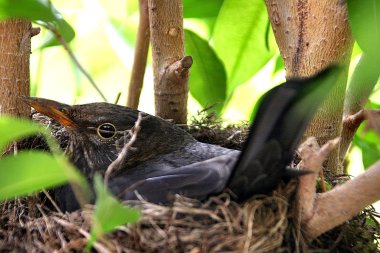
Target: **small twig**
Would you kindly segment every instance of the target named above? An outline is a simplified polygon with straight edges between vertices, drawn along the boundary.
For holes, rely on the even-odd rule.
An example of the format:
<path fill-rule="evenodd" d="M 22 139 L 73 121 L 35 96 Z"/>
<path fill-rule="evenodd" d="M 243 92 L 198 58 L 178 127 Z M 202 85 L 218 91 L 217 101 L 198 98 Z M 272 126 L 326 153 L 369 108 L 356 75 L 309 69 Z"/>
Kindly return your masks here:
<path fill-rule="evenodd" d="M 31 30 L 31 37 L 33 37 L 39 34 L 40 34 L 41 30 L 41 28 L 39 27 L 32 27 Z"/>
<path fill-rule="evenodd" d="M 44 189 L 43 188 L 43 192 L 45 195 L 49 200 L 55 209 L 61 214 L 63 214 L 62 210 L 58 207 L 57 203 L 53 200 L 49 193 Z"/>
<path fill-rule="evenodd" d="M 67 52 L 70 57 L 74 63 L 82 73 L 88 79 L 91 84 L 102 98 L 105 102 L 108 102 L 106 98 L 91 76 L 88 73 L 80 63 L 60 33 L 57 29 L 50 25 L 47 25 L 46 28 L 50 30 L 61 44 Z"/>
<path fill-rule="evenodd" d="M 115 100 L 114 104 L 118 104 L 119 100 L 121 96 L 121 92 L 118 92 Z"/>
<path fill-rule="evenodd" d="M 73 223 L 67 221 L 56 217 L 53 217 L 53 220 L 57 222 L 59 224 L 64 227 L 70 228 L 76 230 L 88 240 L 89 240 L 91 236 L 87 231 L 82 228 L 78 226 Z M 110 253 L 111 251 L 107 249 L 104 245 L 98 242 L 94 242 L 93 246 L 98 252 L 105 253 Z"/>
<path fill-rule="evenodd" d="M 128 143 L 126 143 L 116 159 L 109 165 L 105 173 L 104 180 L 104 185 L 108 185 L 109 178 L 112 172 L 117 170 L 124 164 L 128 154 L 128 151 L 131 149 L 137 138 L 137 136 L 141 128 L 140 123 L 141 125 L 142 116 L 141 112 L 139 112 L 138 117 L 135 123 L 135 124 L 131 130 L 131 134 L 132 134 L 131 138 Z"/>

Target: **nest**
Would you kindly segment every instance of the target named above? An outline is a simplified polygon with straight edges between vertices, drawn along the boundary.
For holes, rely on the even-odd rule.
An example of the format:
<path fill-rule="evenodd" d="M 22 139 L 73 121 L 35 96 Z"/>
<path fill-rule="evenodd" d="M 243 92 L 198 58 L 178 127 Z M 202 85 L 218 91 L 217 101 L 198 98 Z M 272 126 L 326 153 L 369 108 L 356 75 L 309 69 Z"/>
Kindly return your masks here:
<path fill-rule="evenodd" d="M 258 197 L 242 205 L 238 204 L 230 199 L 230 195 L 226 193 L 216 197 L 212 197 L 206 202 L 200 202 L 195 200 L 177 196 L 172 206 L 162 206 L 143 201 L 130 201 L 128 204 L 140 209 L 142 213 L 142 219 L 137 223 L 121 227 L 96 244 L 95 249 L 100 252 L 107 252 L 106 248 L 112 252 L 266 252 L 284 252 L 284 239 L 288 228 L 291 208 L 288 201 L 293 196 L 295 185 L 291 184 L 280 189 L 269 197 Z M 20 203 L 28 201 L 24 199 L 2 205 L 0 239 L 0 252 L 82 252 L 89 236 L 89 216 L 92 212 L 91 208 L 71 213 L 62 214 L 50 212 L 46 214 L 43 207 L 38 203 L 37 207 L 38 211 L 42 216 L 38 218 L 31 217 L 32 213 L 26 214 L 26 210 L 32 211 Z"/>
<path fill-rule="evenodd" d="M 294 198 L 297 182 L 291 182 L 287 185 L 283 185 L 270 196 L 257 196 L 244 204 L 235 203 L 227 192 L 203 202 L 178 196 L 176 196 L 172 206 L 162 206 L 143 201 L 130 201 L 126 203 L 141 210 L 142 216 L 138 223 L 120 227 L 97 242 L 92 251 L 99 252 L 187 252 L 191 253 L 212 252 L 340 252 L 378 252 L 377 248 L 380 232 L 380 227 L 376 220 L 377 214 L 371 207 L 350 221 L 310 242 L 304 238 L 299 225 Z M 0 203 L 0 252 L 83 252 L 90 232 L 90 218 L 93 206 L 88 206 L 82 211 L 64 214 L 55 212 L 46 197 L 34 196 Z M 227 127 L 225 131 L 217 124 L 197 124 L 189 129 L 197 138 L 226 146 L 240 146 L 247 132 L 247 124 L 237 128 Z M 54 134 L 64 143 L 66 135 L 49 120 L 45 123 L 53 126 Z M 27 147 L 44 148 L 43 141 L 29 140 Z M 45 118 L 37 118 L 41 121 Z"/>

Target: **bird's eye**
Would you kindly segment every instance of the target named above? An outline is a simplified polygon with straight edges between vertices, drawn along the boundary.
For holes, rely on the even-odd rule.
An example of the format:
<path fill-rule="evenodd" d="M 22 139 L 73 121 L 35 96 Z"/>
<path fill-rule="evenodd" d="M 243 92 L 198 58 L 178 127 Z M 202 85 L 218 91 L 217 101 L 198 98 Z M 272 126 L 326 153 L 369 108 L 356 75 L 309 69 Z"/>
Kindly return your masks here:
<path fill-rule="evenodd" d="M 108 139 L 113 138 L 116 134 L 116 128 L 113 124 L 109 123 L 104 123 L 100 125 L 99 125 L 97 129 L 97 134 L 103 139 Z"/>

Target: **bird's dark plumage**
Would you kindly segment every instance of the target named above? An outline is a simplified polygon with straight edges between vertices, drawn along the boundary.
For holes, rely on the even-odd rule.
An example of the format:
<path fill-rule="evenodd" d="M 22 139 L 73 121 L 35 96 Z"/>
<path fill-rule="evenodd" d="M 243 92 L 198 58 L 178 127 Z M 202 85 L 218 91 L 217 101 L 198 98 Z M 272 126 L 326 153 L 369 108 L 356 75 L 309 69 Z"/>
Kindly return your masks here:
<path fill-rule="evenodd" d="M 286 166 L 290 163 L 298 143 L 310 119 L 331 87 L 331 82 L 325 82 L 331 75 L 329 70 L 312 79 L 287 82 L 267 92 L 262 99 L 242 153 L 217 146 L 198 142 L 184 130 L 160 118 L 143 113 L 140 131 L 123 167 L 110 177 L 109 186 L 112 192 L 121 199 L 136 199 L 138 194 L 152 202 L 163 203 L 170 201 L 170 195 L 177 193 L 202 200 L 210 195 L 220 193 L 228 186 L 240 201 L 259 193 L 267 193 L 274 189 L 287 174 Z M 40 112 L 56 120 L 67 129 L 69 136 L 68 154 L 75 165 L 91 180 L 95 172 L 104 172 L 112 161 L 115 160 L 124 144 L 128 139 L 128 131 L 135 125 L 139 111 L 125 107 L 106 103 L 97 103 L 71 106 L 40 98 L 25 98 L 26 102 Z M 73 210 L 79 207 L 68 187 L 64 187 L 56 191 L 56 200 L 64 210 Z"/>

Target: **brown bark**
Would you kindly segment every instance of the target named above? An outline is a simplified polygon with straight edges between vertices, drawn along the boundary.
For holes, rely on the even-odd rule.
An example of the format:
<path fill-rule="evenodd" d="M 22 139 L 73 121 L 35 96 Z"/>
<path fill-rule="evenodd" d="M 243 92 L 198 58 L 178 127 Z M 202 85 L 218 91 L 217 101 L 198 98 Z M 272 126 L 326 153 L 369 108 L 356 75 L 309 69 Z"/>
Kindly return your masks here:
<path fill-rule="evenodd" d="M 330 141 L 320 148 L 314 139 L 308 139 L 300 148 L 300 154 L 303 166 L 314 173 L 301 177 L 298 190 L 297 199 L 304 231 L 309 238 L 313 239 L 325 232 L 339 225 L 348 220 L 361 211 L 367 206 L 380 199 L 380 165 L 380 161 L 373 165 L 364 173 L 345 183 L 334 188 L 328 192 L 319 194 L 315 193 L 315 189 L 317 174 L 322 167 L 323 160 L 327 157 L 328 152 L 337 144 L 337 140 Z"/>
<path fill-rule="evenodd" d="M 25 104 L 20 102 L 20 96 L 29 96 L 30 83 L 29 60 L 31 49 L 31 43 L 32 29 L 30 21 L 15 19 L 8 19 L 10 20 L 0 21 L 0 115 L 3 114 L 28 117 L 30 114 L 30 107 Z"/>
<path fill-rule="evenodd" d="M 332 64 L 342 64 L 348 66 L 353 43 L 349 26 L 345 1 L 339 0 L 322 0 L 318 1 L 298 0 L 285 1 L 279 0 L 266 0 L 269 15 L 277 43 L 285 65 L 287 78 L 302 78 L 312 76 L 324 68 Z M 347 78 L 347 69 L 340 77 L 339 82 L 329 95 L 312 121 L 306 133 L 306 136 L 316 136 L 321 143 L 339 136 L 341 132 L 344 96 Z M 337 148 L 329 157 L 327 166 L 332 170 L 333 174 L 340 174 L 342 171 L 338 163 L 338 157 L 339 151 Z"/>
<path fill-rule="evenodd" d="M 137 109 L 142 88 L 143 84 L 149 46 L 149 37 L 150 39 L 149 23 L 148 0 L 139 0 L 140 15 L 139 20 L 139 24 L 135 52 L 131 78 L 129 86 L 128 97 L 127 102 L 127 106 L 132 108 Z"/>
<path fill-rule="evenodd" d="M 184 57 L 184 39 L 182 5 L 182 0 L 148 0 L 149 9 L 150 29 L 152 48 L 153 59 L 156 115 L 168 119 L 172 119 L 177 123 L 186 123 L 187 115 L 188 79 L 188 71 L 192 63 L 191 58 Z"/>

